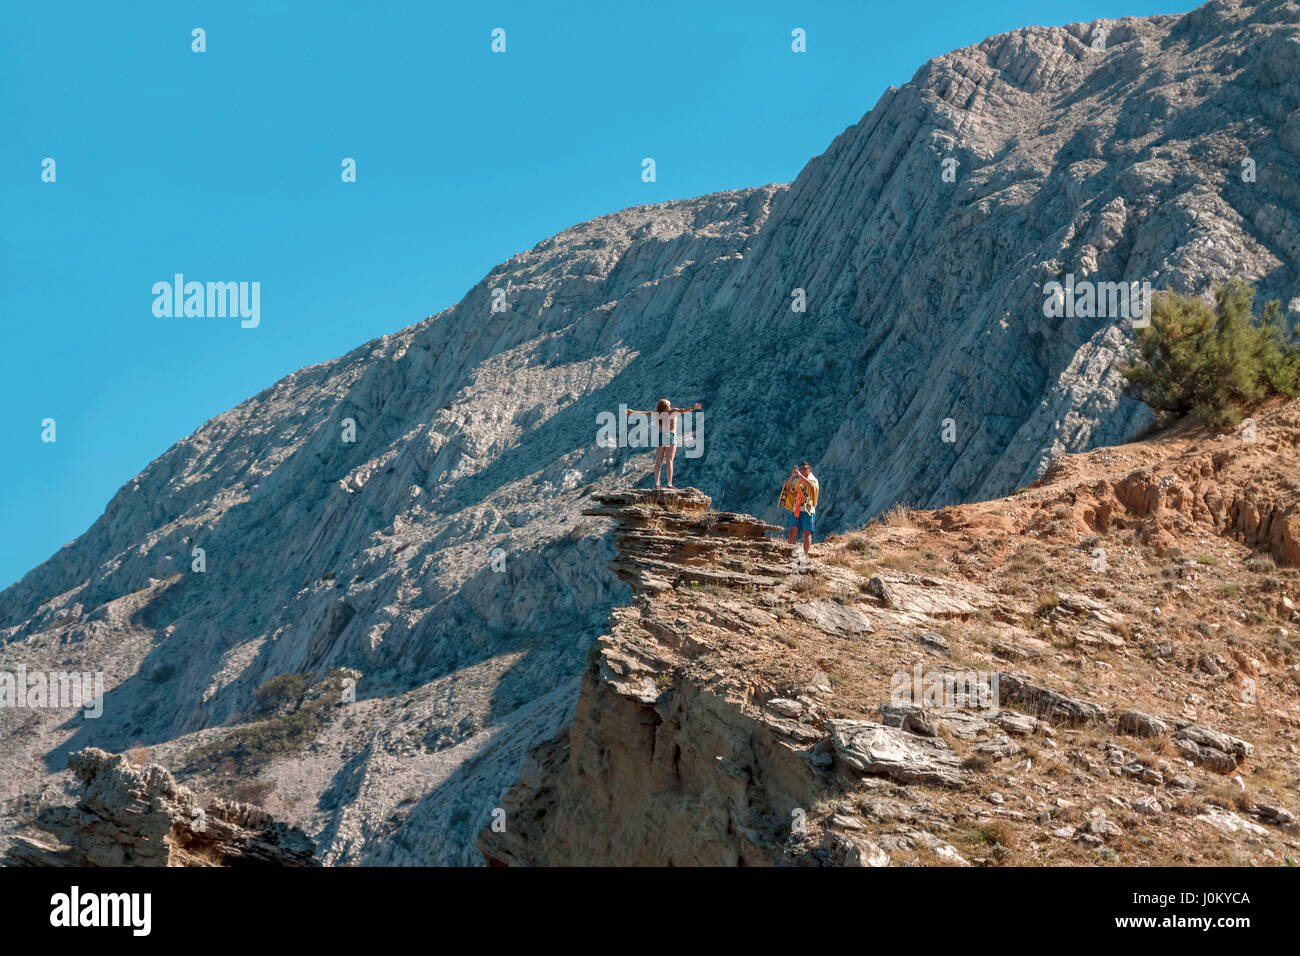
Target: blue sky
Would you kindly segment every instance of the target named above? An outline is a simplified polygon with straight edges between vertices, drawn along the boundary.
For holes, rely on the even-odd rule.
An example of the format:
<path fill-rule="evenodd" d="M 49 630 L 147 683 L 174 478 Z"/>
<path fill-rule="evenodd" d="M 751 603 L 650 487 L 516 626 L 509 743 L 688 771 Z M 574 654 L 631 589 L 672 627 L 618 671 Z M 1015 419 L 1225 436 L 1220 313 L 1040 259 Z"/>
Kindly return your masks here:
<path fill-rule="evenodd" d="M 0 589 L 90 527 L 119 487 L 196 427 L 299 367 L 331 358 L 451 305 L 495 264 L 570 225 L 630 205 L 793 179 L 803 165 L 873 106 L 887 86 L 904 84 L 927 58 L 1016 27 L 1189 10 L 1191 0 L 1005 0 L 993 9 L 966 0 L 821 2 L 489 3 L 192 2 L 5 4 L 0 17 L 0 254 L 3 265 L 0 366 Z M 260 281 L 261 325 L 243 330 L 236 319 L 156 318 L 151 286 L 179 272 L 192 279 Z M 342 158 L 357 160 L 357 183 L 340 182 Z M 806 29 L 808 53 L 789 50 L 794 27 Z M 657 183 L 641 181 L 641 159 L 656 158 Z M 506 29 L 506 54 L 489 50 L 494 27 Z M 56 419 L 57 442 L 41 442 L 41 421 Z M 191 52 L 194 27 L 206 30 L 206 53 Z M 45 157 L 55 159 L 56 182 L 40 181 Z"/>

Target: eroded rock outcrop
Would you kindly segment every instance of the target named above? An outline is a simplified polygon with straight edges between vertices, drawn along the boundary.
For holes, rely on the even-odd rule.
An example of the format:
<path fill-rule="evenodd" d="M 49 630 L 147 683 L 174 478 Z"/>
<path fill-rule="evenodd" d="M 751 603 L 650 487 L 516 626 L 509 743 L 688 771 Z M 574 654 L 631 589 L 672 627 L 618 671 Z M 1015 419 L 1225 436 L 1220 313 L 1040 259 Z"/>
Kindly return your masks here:
<path fill-rule="evenodd" d="M 917 728 L 911 732 L 902 728 L 896 729 L 869 721 L 831 720 L 825 725 L 830 732 L 832 745 L 838 757 L 855 770 L 868 774 L 884 774 L 901 782 L 938 783 L 955 787 L 963 781 L 959 768 L 960 760 L 943 741 L 936 739 L 934 730 Z"/>
<path fill-rule="evenodd" d="M 1137 461 L 1160 473 L 1184 460 L 1228 454 L 1257 490 L 1293 507 L 1300 487 L 1300 458 L 1271 460 L 1269 451 L 1300 422 L 1300 400 L 1259 409 L 1260 448 L 1243 449 L 1238 438 L 1181 427 L 1153 440 L 1062 459 L 1042 481 L 1010 498 L 929 512 L 910 511 L 817 546 L 812 563 L 755 519 L 710 510 L 708 498 L 693 489 L 668 495 L 642 490 L 601 496 L 590 512 L 615 519 L 616 571 L 633 585 L 634 602 L 616 610 L 588 661 L 572 725 L 535 751 L 476 845 L 493 865 L 989 865 L 1006 862 L 1277 863 L 1295 849 L 1295 805 L 1300 782 L 1292 773 L 1300 716 L 1293 675 L 1300 661 L 1287 636 L 1300 614 L 1286 593 L 1300 588 L 1300 569 L 1278 567 L 1267 551 L 1251 551 L 1232 527 L 1190 521 L 1170 524 L 1176 560 L 1134 542 L 1145 506 L 1126 507 L 1112 491 Z M 1093 521 L 1107 495 L 1105 529 Z"/>
<path fill-rule="evenodd" d="M 634 585 L 635 601 L 613 612 L 611 632 L 599 639 L 584 677 L 573 725 L 530 755 L 503 803 L 504 816 L 481 832 L 477 843 L 489 864 L 506 865 L 888 865 L 888 853 L 856 833 L 848 817 L 813 827 L 805 821 L 838 790 L 884 780 L 952 788 L 966 781 L 960 758 L 932 727 L 856 719 L 829 719 L 834 690 L 824 674 L 784 694 L 735 665 L 733 653 L 768 637 L 769 627 L 787 616 L 835 641 L 859 641 L 876 630 L 866 612 L 842 600 L 801 599 L 787 588 L 810 570 L 789 545 L 762 532 L 780 530 L 743 515 L 712 512 L 707 497 L 692 489 L 672 494 L 638 490 L 603 496 L 588 512 L 614 518 L 618 554 L 611 566 Z M 971 740 L 990 724 L 972 715 L 947 711 L 939 722 Z M 876 620 L 915 623 L 920 611 L 891 609 Z M 954 849 L 935 839 L 940 859 L 961 860 Z M 949 609 L 938 601 L 936 616 Z"/>
<path fill-rule="evenodd" d="M 32 829 L 15 836 L 1 864 L 9 866 L 66 866 L 87 867 L 128 866 L 319 866 L 312 841 L 302 831 L 276 821 L 258 807 L 216 799 L 203 801 L 156 764 L 136 769 L 124 755 L 112 755 L 92 747 L 70 755 L 69 767 L 83 786 L 76 805 L 47 807 L 40 812 Z"/>
<path fill-rule="evenodd" d="M 779 558 L 791 550 L 764 536 L 765 524 L 747 516 L 709 511 L 709 498 L 690 488 L 682 492 L 631 491 L 599 497 L 600 505 L 586 512 L 617 518 L 618 555 L 611 567 L 632 583 L 637 596 L 633 606 L 614 610 L 611 632 L 598 640 L 584 678 L 573 725 L 526 759 L 519 784 L 504 797 L 505 830 L 484 829 L 478 843 L 490 863 L 582 862 L 591 864 L 756 865 L 781 857 L 794 809 L 808 806 L 821 789 L 806 749 L 824 736 L 803 710 L 755 707 L 750 689 L 707 663 L 718 647 L 690 625 L 702 615 L 741 634 L 761 627 L 765 613 L 749 609 L 747 595 L 785 575 Z M 702 679 L 685 681 L 675 674 L 684 665 Z"/>
<path fill-rule="evenodd" d="M 1053 689 L 1041 686 L 1027 675 L 1015 672 L 1000 672 L 998 677 L 999 702 L 1012 704 L 1051 723 L 1082 724 L 1095 723 L 1105 719 L 1106 715 L 1104 708 L 1090 702 L 1074 699 Z"/>

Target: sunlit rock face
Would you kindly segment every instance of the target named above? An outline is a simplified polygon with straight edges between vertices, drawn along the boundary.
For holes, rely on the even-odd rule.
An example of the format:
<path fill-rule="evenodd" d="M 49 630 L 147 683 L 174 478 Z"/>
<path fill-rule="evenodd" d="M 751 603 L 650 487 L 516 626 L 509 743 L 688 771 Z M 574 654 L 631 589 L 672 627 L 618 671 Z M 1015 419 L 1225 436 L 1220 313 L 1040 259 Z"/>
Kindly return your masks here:
<path fill-rule="evenodd" d="M 613 556 L 600 519 L 580 516 L 591 494 L 648 482 L 649 451 L 599 442 L 600 422 L 624 407 L 703 403 L 674 477 L 711 495 L 715 507 L 775 520 L 779 485 L 794 463 L 808 458 L 821 481 L 818 532 L 855 526 L 897 501 L 929 506 L 995 497 L 1031 481 L 1054 455 L 1121 441 L 1147 421 L 1145 409 L 1121 397 L 1116 363 L 1132 342 L 1131 321 L 1111 316 L 1046 317 L 1050 282 L 1143 282 L 1201 294 L 1233 274 L 1257 281 L 1269 297 L 1300 299 L 1300 29 L 1296 2 L 1213 3 L 1189 14 L 1018 30 L 930 61 L 806 166 L 794 182 L 624 210 L 574 227 L 497 266 L 449 310 L 289 376 L 182 439 L 118 492 L 94 526 L 0 595 L 0 672 L 25 667 L 104 673 L 104 713 L 0 707 L 0 793 L 20 816 L 57 791 L 69 753 L 91 744 L 116 753 L 138 744 L 196 788 L 253 784 L 267 810 L 309 832 L 330 864 L 477 863 L 473 842 L 528 749 L 568 724 L 588 647 L 630 590 L 605 567 Z M 277 675 L 332 672 L 356 673 L 354 697 L 326 710 L 312 735 L 248 765 L 199 766 L 192 753 L 253 721 L 284 720 L 292 701 L 264 711 L 252 692 Z"/>

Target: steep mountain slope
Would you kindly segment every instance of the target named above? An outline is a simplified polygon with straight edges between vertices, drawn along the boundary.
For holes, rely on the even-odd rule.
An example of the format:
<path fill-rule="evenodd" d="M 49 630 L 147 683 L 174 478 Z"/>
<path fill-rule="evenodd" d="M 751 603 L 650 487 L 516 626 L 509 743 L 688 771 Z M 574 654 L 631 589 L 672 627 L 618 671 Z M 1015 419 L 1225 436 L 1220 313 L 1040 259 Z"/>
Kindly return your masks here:
<path fill-rule="evenodd" d="M 11 794 L 63 767 L 67 754 L 91 743 L 113 751 L 143 743 L 178 770 L 187 767 L 191 749 L 222 739 L 223 725 L 265 718 L 251 693 L 271 677 L 349 665 L 359 680 L 350 716 L 266 766 L 233 738 L 223 774 L 205 781 L 220 790 L 259 772 L 266 805 L 310 828 L 329 862 L 473 862 L 472 835 L 529 745 L 567 719 L 584 653 L 618 591 L 600 569 L 609 556 L 602 541 L 569 538 L 578 485 L 604 472 L 628 477 L 639 463 L 613 468 L 611 450 L 594 445 L 594 403 L 639 354 L 639 344 L 610 313 L 616 306 L 638 316 L 694 307 L 701 268 L 737 252 L 767 214 L 774 187 L 625 211 L 569 230 L 499 268 L 449 311 L 324 365 L 302 370 L 209 423 L 161 457 L 117 495 L 91 530 L 3 594 L 0 669 L 105 671 L 104 716 L 67 722 L 68 712 L 0 709 L 0 732 L 16 745 L 1 756 Z M 509 289 L 510 311 L 491 312 L 491 289 Z M 205 572 L 192 571 L 192 548 L 204 548 Z M 347 419 L 355 421 L 356 442 L 342 441 Z"/>
<path fill-rule="evenodd" d="M 1288 300 L 1300 294 L 1300 28 L 1296 2 L 1211 3 L 1189 15 L 1021 30 L 933 60 L 806 166 L 795 182 L 625 210 L 575 227 L 498 266 L 451 309 L 335 360 L 299 371 L 198 429 L 120 490 L 94 527 L 0 595 L 0 666 L 105 671 L 104 717 L 85 721 L 54 710 L 0 709 L 0 796 L 49 795 L 69 753 L 91 743 L 112 752 L 140 743 L 194 786 L 254 786 L 269 810 L 308 831 L 332 863 L 477 862 L 472 841 L 529 748 L 568 723 L 586 649 L 626 590 L 602 569 L 610 556 L 603 537 L 584 534 L 577 512 L 585 492 L 627 486 L 645 476 L 648 455 L 597 444 L 598 415 L 661 397 L 705 402 L 703 457 L 679 460 L 681 479 L 705 487 L 721 506 L 763 514 L 791 461 L 810 457 L 828 492 L 821 520 L 828 530 L 860 523 L 898 499 L 934 506 L 1002 494 L 1036 476 L 1051 455 L 1123 440 L 1147 415 L 1120 396 L 1113 365 L 1129 334 L 1115 319 L 1043 319 L 1041 283 L 1067 273 L 1108 281 L 1147 280 L 1197 292 L 1235 273 Z M 344 710 L 252 693 L 276 675 L 321 673 L 342 667 L 358 684 Z M 1089 49 L 1097 26 L 1108 30 L 1105 51 Z M 1239 177 L 1243 157 L 1256 161 L 1255 182 Z M 793 290 L 805 290 L 807 312 L 791 312 Z M 206 571 L 191 570 L 193 547 L 205 549 Z M 943 181 L 944 158 L 958 160 L 955 182 Z"/>

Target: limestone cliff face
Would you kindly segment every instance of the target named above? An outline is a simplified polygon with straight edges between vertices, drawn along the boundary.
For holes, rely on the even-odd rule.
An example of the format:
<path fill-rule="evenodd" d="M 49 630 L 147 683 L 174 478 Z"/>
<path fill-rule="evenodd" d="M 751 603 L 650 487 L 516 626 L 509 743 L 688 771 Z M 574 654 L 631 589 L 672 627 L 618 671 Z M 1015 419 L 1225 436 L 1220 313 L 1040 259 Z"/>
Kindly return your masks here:
<path fill-rule="evenodd" d="M 1121 397 L 1114 361 L 1126 348 L 1127 324 L 1110 319 L 1045 319 L 1042 284 L 1052 280 L 1137 281 L 1199 294 L 1232 274 L 1248 275 L 1286 303 L 1300 296 L 1300 5 L 1267 0 L 1259 3 L 1211 2 L 1190 14 L 1018 30 L 937 58 L 836 139 L 776 200 L 769 221 L 711 306 L 740 347 L 720 375 L 739 407 L 768 407 L 784 387 L 798 387 L 793 440 L 755 415 L 729 416 L 711 435 L 745 447 L 761 462 L 809 456 L 834 497 L 835 527 L 854 526 L 900 499 L 929 506 L 1001 495 L 1034 479 L 1048 456 L 1126 440 L 1146 413 Z M 762 514 L 770 495 L 738 478 L 719 486 L 719 504 Z M 741 369 L 771 367 L 771 340 L 788 348 L 778 379 L 740 374 Z M 794 287 L 808 290 L 808 316 L 789 311 Z M 943 420 L 954 420 L 955 442 L 940 441 Z M 941 178 L 946 161 L 956 161 L 954 182 Z M 1105 31 L 1105 51 L 1091 49 L 1099 30 Z M 1242 182 L 1247 157 L 1258 175 Z"/>
<path fill-rule="evenodd" d="M 329 863 L 475 863 L 474 837 L 529 748 L 567 725 L 587 649 L 627 590 L 602 570 L 610 556 L 605 538 L 578 524 L 584 494 L 632 486 L 646 475 L 648 455 L 597 443 L 599 416 L 667 396 L 706 403 L 701 458 L 678 458 L 682 482 L 708 488 L 719 507 L 766 516 L 790 463 L 812 459 L 826 491 L 819 527 L 850 528 L 897 500 L 935 505 L 990 497 L 1026 483 L 1052 455 L 1123 439 L 1146 415 L 1120 396 L 1114 364 L 1130 333 L 1113 319 L 1044 320 L 1041 283 L 1065 275 L 1203 291 L 1230 274 L 1256 279 L 1270 296 L 1299 297 L 1300 9 L 1293 0 L 1211 3 L 1189 15 L 1019 30 L 932 60 L 809 163 L 794 182 L 630 209 L 575 226 L 496 267 L 445 312 L 288 377 L 185 437 L 121 489 L 86 533 L 0 595 L 0 666 L 104 672 L 105 712 L 99 720 L 0 708 L 0 796 L 21 801 L 56 782 L 69 753 L 90 743 L 118 752 L 139 742 L 176 769 L 252 713 L 253 691 L 274 676 L 346 667 L 362 675 L 350 719 L 330 720 L 317 737 L 256 769 L 270 809 L 313 833 Z M 805 291 L 807 312 L 791 312 L 794 289 Z M 1241 159 L 1254 160 L 1255 181 L 1242 182 Z M 205 550 L 206 571 L 192 571 L 193 548 Z M 493 311 L 493 289 L 505 290 L 506 311 Z M 1105 51 L 1090 48 L 1098 26 L 1106 30 Z M 944 181 L 944 159 L 957 160 L 955 180 Z"/>

